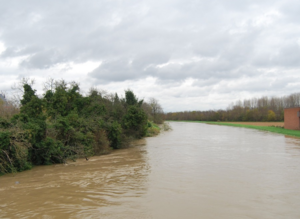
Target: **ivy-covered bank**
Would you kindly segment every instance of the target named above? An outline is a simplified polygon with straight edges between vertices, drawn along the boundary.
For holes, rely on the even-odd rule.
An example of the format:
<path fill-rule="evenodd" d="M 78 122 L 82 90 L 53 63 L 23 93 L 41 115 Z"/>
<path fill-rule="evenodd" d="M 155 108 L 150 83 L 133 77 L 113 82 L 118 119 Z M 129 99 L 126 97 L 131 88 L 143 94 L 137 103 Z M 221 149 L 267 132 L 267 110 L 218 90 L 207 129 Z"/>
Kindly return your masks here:
<path fill-rule="evenodd" d="M 55 83 L 54 89 L 48 89 L 42 97 L 39 97 L 34 89 L 28 84 L 24 84 L 24 93 L 21 102 L 20 112 L 9 118 L 0 117 L 0 174 L 30 169 L 34 165 L 46 165 L 56 163 L 62 163 L 69 159 L 75 159 L 79 157 L 87 157 L 107 153 L 112 149 L 116 149 L 124 147 L 129 144 L 129 140 L 140 138 L 149 134 L 148 129 L 154 126 L 148 122 L 148 115 L 143 108 L 143 100 L 139 100 L 131 90 L 125 90 L 125 98 L 119 98 L 117 94 L 113 95 L 108 95 L 93 88 L 87 96 L 82 95 L 78 84 L 61 81 Z"/>

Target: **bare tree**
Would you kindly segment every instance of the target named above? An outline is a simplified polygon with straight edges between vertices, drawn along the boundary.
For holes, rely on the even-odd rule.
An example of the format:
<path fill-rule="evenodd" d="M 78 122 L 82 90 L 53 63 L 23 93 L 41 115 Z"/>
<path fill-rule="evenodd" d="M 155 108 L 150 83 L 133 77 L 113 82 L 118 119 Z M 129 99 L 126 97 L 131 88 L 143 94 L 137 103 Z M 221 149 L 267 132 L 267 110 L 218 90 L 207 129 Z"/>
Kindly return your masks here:
<path fill-rule="evenodd" d="M 12 98 L 11 100 L 12 104 L 18 107 L 20 106 L 20 102 L 24 93 L 24 88 L 23 88 L 25 84 L 27 84 L 31 86 L 33 86 L 35 82 L 35 80 L 27 77 L 23 77 L 18 83 L 16 83 L 11 87 L 13 91 Z"/>
<path fill-rule="evenodd" d="M 54 92 L 55 86 L 55 80 L 52 78 L 48 78 L 44 84 L 43 91 L 44 89 L 44 93 L 45 92 L 49 90 L 52 90 L 50 91 Z"/>
<path fill-rule="evenodd" d="M 157 99 L 153 98 L 150 98 L 148 104 L 149 104 L 151 108 L 151 112 L 153 119 L 154 122 L 160 124 L 163 122 L 163 110 Z"/>

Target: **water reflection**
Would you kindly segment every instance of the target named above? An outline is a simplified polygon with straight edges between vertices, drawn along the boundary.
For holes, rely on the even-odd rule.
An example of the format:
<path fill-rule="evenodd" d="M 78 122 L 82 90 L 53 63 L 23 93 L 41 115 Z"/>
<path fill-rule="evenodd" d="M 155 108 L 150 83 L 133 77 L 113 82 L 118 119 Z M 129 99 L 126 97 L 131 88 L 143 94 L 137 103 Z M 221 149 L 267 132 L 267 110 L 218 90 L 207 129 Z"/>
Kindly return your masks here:
<path fill-rule="evenodd" d="M 290 136 L 285 136 L 286 148 L 286 152 L 291 154 L 292 156 L 296 156 L 300 157 L 300 142 L 299 138 Z"/>

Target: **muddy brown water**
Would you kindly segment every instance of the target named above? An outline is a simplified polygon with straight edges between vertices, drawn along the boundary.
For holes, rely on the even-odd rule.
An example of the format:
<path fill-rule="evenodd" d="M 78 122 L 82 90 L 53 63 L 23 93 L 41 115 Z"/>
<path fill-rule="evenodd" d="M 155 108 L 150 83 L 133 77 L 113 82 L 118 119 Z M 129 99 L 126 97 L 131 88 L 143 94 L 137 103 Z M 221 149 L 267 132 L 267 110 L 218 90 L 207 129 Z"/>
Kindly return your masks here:
<path fill-rule="evenodd" d="M 209 125 L 197 123 L 178 123 L 172 122 L 173 131 L 166 132 L 154 138 L 149 138 L 139 142 L 137 146 L 127 149 L 115 151 L 111 154 L 92 158 L 88 161 L 82 160 L 66 165 L 57 165 L 36 167 L 31 170 L 13 175 L 7 175 L 0 177 L 0 218 L 147 218 L 202 218 L 207 219 L 211 218 L 234 219 L 248 218 L 271 219 L 278 218 L 287 219 L 300 218 L 300 140 L 282 135 L 242 128 Z"/>

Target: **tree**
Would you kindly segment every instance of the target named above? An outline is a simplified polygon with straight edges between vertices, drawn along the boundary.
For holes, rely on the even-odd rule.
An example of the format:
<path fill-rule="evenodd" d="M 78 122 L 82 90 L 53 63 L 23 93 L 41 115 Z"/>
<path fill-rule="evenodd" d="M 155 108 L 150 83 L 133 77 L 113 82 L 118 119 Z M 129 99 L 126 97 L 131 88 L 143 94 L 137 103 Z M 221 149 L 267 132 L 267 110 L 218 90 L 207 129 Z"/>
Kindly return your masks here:
<path fill-rule="evenodd" d="M 151 114 L 154 122 L 158 124 L 164 123 L 163 122 L 163 112 L 162 108 L 157 99 L 153 98 L 151 98 L 149 99 L 149 103 L 151 110 Z"/>
<path fill-rule="evenodd" d="M 125 103 L 129 106 L 134 105 L 138 105 L 140 108 L 141 104 L 142 106 L 143 100 L 139 100 L 135 95 L 130 89 L 126 90 L 125 91 Z"/>
<path fill-rule="evenodd" d="M 31 88 L 34 85 L 35 81 L 34 79 L 30 79 L 30 78 L 23 77 L 19 82 L 20 83 L 16 83 L 11 87 L 14 92 L 12 99 L 12 103 L 13 101 L 14 105 L 19 106 L 20 104 L 20 102 L 24 93 L 24 85 L 29 85 Z"/>
<path fill-rule="evenodd" d="M 44 95 L 39 97 L 28 79 L 23 79 L 20 84 L 23 86 L 22 97 L 18 102 L 21 107 L 20 112 L 7 118 L 3 116 L 2 109 L 0 105 L 0 173 L 20 171 L 30 168 L 33 165 L 40 165 L 66 162 L 67 159 L 75 159 L 78 157 L 85 157 L 108 152 L 112 148 L 119 148 L 126 147 L 131 140 L 145 136 L 148 128 L 148 123 L 147 113 L 142 109 L 143 100 L 139 100 L 135 94 L 130 90 L 125 90 L 125 98 L 119 98 L 117 94 L 110 94 L 93 88 L 87 96 L 83 96 L 80 92 L 79 84 L 74 82 L 68 83 L 63 80 L 57 82 L 50 78 L 45 84 Z"/>
<path fill-rule="evenodd" d="M 275 121 L 276 117 L 275 113 L 273 112 L 275 111 L 269 110 L 268 111 L 267 120 L 270 121 Z"/>
<path fill-rule="evenodd" d="M 132 135 L 137 138 L 141 138 L 141 137 L 145 136 L 147 127 L 147 116 L 145 112 L 139 107 L 135 105 L 133 106 L 129 106 L 129 107 L 126 113 L 123 118 L 122 125 L 129 135 Z"/>

